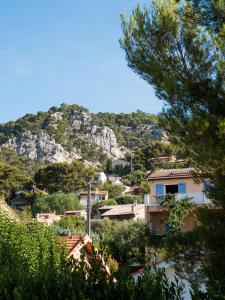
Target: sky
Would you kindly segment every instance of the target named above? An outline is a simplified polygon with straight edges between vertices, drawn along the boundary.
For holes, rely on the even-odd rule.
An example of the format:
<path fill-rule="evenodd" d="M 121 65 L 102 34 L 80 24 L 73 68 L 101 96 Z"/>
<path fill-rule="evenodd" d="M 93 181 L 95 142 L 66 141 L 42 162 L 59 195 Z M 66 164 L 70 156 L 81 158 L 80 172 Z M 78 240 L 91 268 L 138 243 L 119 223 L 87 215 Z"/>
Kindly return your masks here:
<path fill-rule="evenodd" d="M 164 103 L 156 98 L 153 88 L 127 67 L 124 51 L 120 48 L 119 39 L 122 35 L 120 21 L 120 13 L 124 12 L 128 15 L 138 2 L 138 0 L 42 0 L 35 1 L 25 0 L 2 0 L 0 14 L 0 122 L 5 122 L 16 119 L 28 113 L 34 113 L 47 110 L 52 106 L 58 106 L 62 103 L 75 103 L 86 107 L 93 112 L 130 112 L 139 109 L 152 113 L 159 113 Z M 139 0 L 140 5 L 150 2 L 146 0 Z"/>

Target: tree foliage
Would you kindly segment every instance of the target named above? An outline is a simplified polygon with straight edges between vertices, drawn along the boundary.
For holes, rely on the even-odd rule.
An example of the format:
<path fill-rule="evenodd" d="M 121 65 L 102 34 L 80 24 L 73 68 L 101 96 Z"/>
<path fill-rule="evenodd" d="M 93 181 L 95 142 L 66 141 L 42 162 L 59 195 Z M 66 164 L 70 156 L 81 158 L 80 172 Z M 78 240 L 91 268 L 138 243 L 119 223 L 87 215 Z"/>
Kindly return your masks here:
<path fill-rule="evenodd" d="M 70 164 L 65 162 L 63 163 L 53 163 L 44 168 L 42 168 L 36 173 L 34 178 L 37 185 L 39 187 L 46 190 L 51 193 L 56 192 L 63 192 L 65 193 L 72 192 L 80 188 L 84 188 L 91 179 L 94 173 L 94 169 L 86 167 L 82 162 L 78 161 L 74 161 L 74 162 Z"/>
<path fill-rule="evenodd" d="M 156 1 L 150 9 L 137 7 L 128 21 L 122 16 L 122 26 L 124 35 L 121 41 L 121 46 L 125 51 L 128 65 L 145 80 L 153 85 L 159 98 L 165 100 L 167 104 L 163 114 L 166 128 L 179 138 L 178 142 L 184 147 L 189 148 L 193 159 L 209 176 L 215 175 L 219 165 L 224 168 L 220 158 L 224 156 L 224 131 L 223 126 L 225 117 L 224 104 L 225 95 L 224 84 L 225 53 L 224 38 L 225 34 L 224 25 L 224 1 L 185 1 L 181 4 L 177 1 Z"/>
<path fill-rule="evenodd" d="M 36 299 L 34 300 L 51 299 L 59 300 L 66 299 L 100 300 L 107 299 L 146 299 L 173 300 L 182 299 L 183 288 L 180 283 L 170 283 L 162 271 L 150 271 L 146 270 L 143 276 L 136 283 L 130 276 L 125 276 L 123 272 L 119 274 L 106 274 L 98 253 L 93 249 L 87 265 L 83 254 L 80 261 L 70 260 L 66 257 L 67 253 L 62 240 L 57 237 L 55 233 L 51 228 L 35 222 L 24 224 L 17 222 L 10 221 L 2 216 L 0 216 L 0 298 L 3 299 L 27 300 Z"/>
<path fill-rule="evenodd" d="M 58 227 L 58 232 L 60 232 L 64 230 L 69 230 L 72 234 L 76 234 L 77 236 L 78 232 L 80 235 L 85 234 L 85 227 L 86 227 L 84 218 L 80 216 L 62 216 L 60 220 L 59 221 L 54 223 L 54 225 Z"/>
<path fill-rule="evenodd" d="M 174 196 L 175 195 L 168 195 L 165 197 L 163 197 L 161 205 L 169 210 L 167 221 L 168 226 L 170 234 L 181 230 L 182 224 L 184 219 L 188 214 L 190 211 L 192 205 L 191 204 L 190 199 L 189 197 L 185 197 L 181 199 L 177 200 Z"/>
<path fill-rule="evenodd" d="M 104 219 L 100 220 L 92 220 L 92 229 L 94 233 L 99 235 L 102 241 L 102 245 L 106 248 L 107 253 L 112 255 L 113 258 L 117 260 L 120 265 L 128 267 L 131 263 L 144 263 L 145 259 L 145 239 L 146 229 L 143 221 L 119 221 L 113 220 Z"/>
<path fill-rule="evenodd" d="M 146 179 L 147 173 L 143 171 L 139 170 L 135 171 L 134 171 L 127 175 L 123 176 L 124 177 L 120 180 L 122 181 L 124 185 L 132 186 L 133 185 L 140 185 L 142 181 L 144 181 Z"/>
<path fill-rule="evenodd" d="M 118 196 L 114 198 L 117 203 L 117 204 L 121 205 L 122 204 L 133 204 L 134 202 L 141 203 L 143 202 L 143 197 L 138 195 L 126 194 L 124 195 Z"/>
<path fill-rule="evenodd" d="M 15 167 L 3 162 L 0 162 L 0 196 L 2 196 L 8 198 L 12 193 L 25 187 L 30 183 L 30 178 L 16 167 Z"/>
<path fill-rule="evenodd" d="M 56 214 L 64 214 L 65 211 L 80 209 L 82 209 L 82 205 L 80 203 L 78 196 L 73 193 L 69 193 L 67 194 L 60 192 L 56 193 L 55 193 L 37 198 L 34 202 L 32 206 L 32 210 L 34 214 L 39 213 L 52 212 L 56 211 Z"/>
<path fill-rule="evenodd" d="M 196 0 L 182 1 L 154 1 L 150 9 L 137 7 L 128 20 L 122 17 L 123 37 L 120 44 L 125 51 L 129 67 L 154 87 L 158 97 L 166 102 L 162 115 L 163 119 L 162 124 L 168 132 L 173 134 L 175 142 L 187 151 L 196 169 L 196 176 L 200 179 L 205 178 L 211 180 L 210 196 L 219 207 L 204 211 L 200 210 L 198 215 L 201 224 L 194 233 L 180 234 L 176 244 L 176 237 L 172 243 L 183 258 L 183 268 L 189 266 L 188 258 L 192 257 L 194 263 L 189 270 L 189 277 L 193 274 L 195 270 L 200 270 L 208 279 L 206 283 L 210 285 L 211 293 L 208 299 L 222 299 L 221 294 L 224 298 L 224 257 L 225 191 L 224 187 L 225 153 L 225 90 L 224 86 L 225 82 L 225 4 L 224 0 L 214 1 Z"/>
<path fill-rule="evenodd" d="M 125 187 L 123 185 L 119 184 L 113 184 L 110 182 L 105 182 L 101 187 L 102 190 L 104 190 L 108 191 L 110 199 L 111 198 L 113 198 L 120 195 L 125 191 Z"/>

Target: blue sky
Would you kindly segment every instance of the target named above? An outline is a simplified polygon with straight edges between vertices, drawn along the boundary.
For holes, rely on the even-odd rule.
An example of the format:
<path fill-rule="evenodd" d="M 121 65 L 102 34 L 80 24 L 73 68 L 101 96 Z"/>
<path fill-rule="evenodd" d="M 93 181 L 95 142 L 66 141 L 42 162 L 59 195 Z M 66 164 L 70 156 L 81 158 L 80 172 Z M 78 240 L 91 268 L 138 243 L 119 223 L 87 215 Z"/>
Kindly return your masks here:
<path fill-rule="evenodd" d="M 120 19 L 119 15 L 123 10 L 128 14 L 138 1 L 130 0 L 42 0 L 36 1 L 24 0 L 1 1 L 0 18 L 0 123 L 15 119 L 27 113 L 33 113 L 46 110 L 52 106 L 57 106 L 61 103 L 75 103 L 87 107 L 91 111 L 129 112 L 139 109 L 153 113 L 160 112 L 163 103 L 157 99 L 152 88 L 127 67 L 124 52 L 120 47 L 118 41 L 121 35 Z M 142 4 L 150 2 L 143 0 L 138 3 Z"/>

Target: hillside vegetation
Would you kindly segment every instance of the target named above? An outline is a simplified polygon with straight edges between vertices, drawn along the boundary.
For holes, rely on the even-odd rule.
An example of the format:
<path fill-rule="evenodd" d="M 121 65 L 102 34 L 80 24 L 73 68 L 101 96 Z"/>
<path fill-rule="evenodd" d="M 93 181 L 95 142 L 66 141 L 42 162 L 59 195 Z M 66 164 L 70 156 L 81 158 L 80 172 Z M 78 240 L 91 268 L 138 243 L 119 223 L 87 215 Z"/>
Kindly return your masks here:
<path fill-rule="evenodd" d="M 158 127 L 158 117 L 154 115 L 139 111 L 127 114 L 123 113 L 118 114 L 101 112 L 96 114 L 91 113 L 85 108 L 75 104 L 73 105 L 62 104 L 60 107 L 52 107 L 46 112 L 39 112 L 36 114 L 27 114 L 23 117 L 15 121 L 11 121 L 4 124 L 0 124 L 0 144 L 1 148 L 5 146 L 15 150 L 22 160 L 26 160 L 27 165 L 34 165 L 30 168 L 35 167 L 36 160 L 44 163 L 64 161 L 70 162 L 79 159 L 96 164 L 102 163 L 106 161 L 107 157 L 113 158 L 123 158 L 132 150 L 138 147 L 143 147 L 146 143 L 157 140 L 166 141 L 167 137 L 164 131 Z M 7 160 L 7 155 L 6 150 L 0 152 L 0 159 L 4 161 Z M 10 153 L 11 161 L 14 153 Z"/>

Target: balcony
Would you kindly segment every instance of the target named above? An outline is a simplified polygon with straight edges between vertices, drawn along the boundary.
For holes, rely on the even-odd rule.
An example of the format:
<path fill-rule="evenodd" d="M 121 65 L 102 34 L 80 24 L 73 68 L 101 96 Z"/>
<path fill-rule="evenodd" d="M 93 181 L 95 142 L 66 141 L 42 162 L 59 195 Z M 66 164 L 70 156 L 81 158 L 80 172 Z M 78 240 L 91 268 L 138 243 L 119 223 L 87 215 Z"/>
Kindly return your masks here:
<path fill-rule="evenodd" d="M 193 193 L 178 193 L 173 195 L 177 201 L 178 201 L 186 197 L 188 197 L 190 198 L 192 203 L 195 204 L 201 205 L 202 204 L 207 204 L 211 203 L 211 202 L 203 192 L 197 192 Z M 145 199 L 145 205 L 148 206 L 160 206 L 163 200 L 163 199 L 166 195 L 164 196 L 156 196 L 150 197 Z"/>

